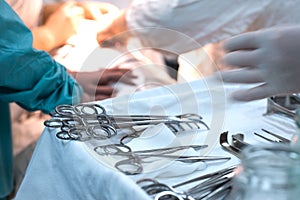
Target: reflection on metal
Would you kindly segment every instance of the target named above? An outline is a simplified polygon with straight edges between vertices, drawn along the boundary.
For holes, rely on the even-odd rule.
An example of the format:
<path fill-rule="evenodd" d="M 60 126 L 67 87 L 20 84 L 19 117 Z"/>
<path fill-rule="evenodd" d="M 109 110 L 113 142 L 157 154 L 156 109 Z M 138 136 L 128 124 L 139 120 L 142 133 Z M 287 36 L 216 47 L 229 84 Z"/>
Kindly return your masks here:
<path fill-rule="evenodd" d="M 298 94 L 292 94 L 294 95 L 286 96 L 277 96 L 269 97 L 267 101 L 267 111 L 265 114 L 267 115 L 276 113 L 277 114 L 281 114 L 293 119 L 295 119 L 296 114 L 295 113 L 296 109 L 300 106 L 300 98 Z"/>
<path fill-rule="evenodd" d="M 97 104 L 79 104 L 77 105 L 61 105 L 57 106 L 54 113 L 52 113 L 53 118 L 44 122 L 45 126 L 53 128 L 60 128 L 60 131 L 56 134 L 58 138 L 65 140 L 75 140 L 84 141 L 92 139 L 104 140 L 115 136 L 119 130 L 126 129 L 132 130 L 128 136 L 130 136 L 134 138 L 139 136 L 140 133 L 151 125 L 156 125 L 162 123 L 166 125 L 172 132 L 176 133 L 188 130 L 200 129 L 202 125 L 207 129 L 209 129 L 208 125 L 203 121 L 201 115 L 190 113 L 173 116 L 159 115 L 107 115 L 105 108 Z M 136 127 L 137 127 L 142 130 L 136 131 Z"/>

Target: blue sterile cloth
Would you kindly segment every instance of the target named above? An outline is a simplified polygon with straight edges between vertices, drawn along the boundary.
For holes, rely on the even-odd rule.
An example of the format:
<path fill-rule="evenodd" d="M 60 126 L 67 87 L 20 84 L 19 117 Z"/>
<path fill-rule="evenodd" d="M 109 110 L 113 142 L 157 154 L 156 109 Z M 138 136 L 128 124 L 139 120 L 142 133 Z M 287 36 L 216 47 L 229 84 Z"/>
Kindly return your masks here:
<path fill-rule="evenodd" d="M 27 110 L 41 110 L 46 113 L 51 112 L 58 104 L 67 104 L 78 103 L 82 94 L 82 89 L 67 73 L 65 68 L 61 65 L 57 63 L 45 52 L 36 50 L 32 48 L 32 35 L 29 29 L 23 23 L 10 7 L 6 4 L 4 0 L 0 0 L 0 65 L 0 155 L 0 198 L 7 196 L 12 190 L 13 185 L 12 174 L 12 147 L 9 110 L 8 103 L 15 102 Z"/>

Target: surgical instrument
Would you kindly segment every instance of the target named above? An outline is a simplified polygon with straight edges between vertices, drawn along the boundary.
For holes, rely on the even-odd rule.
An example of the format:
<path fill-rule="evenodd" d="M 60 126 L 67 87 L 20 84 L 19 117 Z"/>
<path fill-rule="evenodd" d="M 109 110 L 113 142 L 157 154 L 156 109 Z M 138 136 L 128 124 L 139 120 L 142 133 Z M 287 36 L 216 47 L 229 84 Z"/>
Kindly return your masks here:
<path fill-rule="evenodd" d="M 142 163 L 147 163 L 146 159 L 151 158 L 164 158 L 182 162 L 186 163 L 190 163 L 206 161 L 210 161 L 229 160 L 231 157 L 213 156 L 200 156 L 190 155 L 192 156 L 179 155 L 169 154 L 181 150 L 191 148 L 188 146 L 183 146 L 157 149 L 140 151 L 132 151 L 130 147 L 123 144 L 109 144 L 107 145 L 97 146 L 93 149 L 96 153 L 102 156 L 115 156 L 125 158 L 125 159 L 116 161 L 115 166 L 118 170 L 126 174 L 131 175 L 142 173 L 143 169 Z M 203 148 L 207 147 L 206 145 L 202 146 L 201 145 L 196 148 Z M 190 147 L 195 147 L 194 145 Z M 148 162 L 154 162 L 153 161 Z"/>
<path fill-rule="evenodd" d="M 78 104 L 76 105 L 61 105 L 57 106 L 54 113 L 52 113 L 52 118 L 44 122 L 44 126 L 55 128 L 61 128 L 61 131 L 56 134 L 58 138 L 68 140 L 80 140 L 84 141 L 92 138 L 99 139 L 107 139 L 116 135 L 118 130 L 126 129 L 130 129 L 134 134 L 141 133 L 141 131 L 137 131 L 133 128 L 137 126 L 146 128 L 150 125 L 156 125 L 160 123 L 164 123 L 168 127 L 175 133 L 189 129 L 199 129 L 202 124 L 206 129 L 210 128 L 203 122 L 202 117 L 196 114 L 190 113 L 173 116 L 161 115 L 107 115 L 105 108 L 97 104 Z"/>
<path fill-rule="evenodd" d="M 264 136 L 263 135 L 256 132 L 254 132 L 255 135 L 260 137 L 270 142 L 288 143 L 292 142 L 291 141 L 291 140 L 285 138 L 279 135 L 265 129 L 261 129 L 261 130 L 270 135 L 276 138 L 277 138 L 277 140 L 275 139 L 271 139 Z"/>
<path fill-rule="evenodd" d="M 155 197 L 155 199 L 164 199 L 163 197 L 170 199 L 174 198 L 177 199 L 215 199 L 220 196 L 228 194 L 231 188 L 231 182 L 232 178 L 235 174 L 236 165 L 231 167 L 214 172 L 197 177 L 172 186 L 162 183 L 154 179 L 148 178 L 142 179 L 137 181 L 137 184 L 148 194 Z M 200 183 L 192 187 L 183 190 L 179 190 L 178 188 L 196 182 L 200 182 Z"/>
<path fill-rule="evenodd" d="M 236 148 L 242 149 L 242 150 L 248 146 L 250 145 L 244 141 L 244 134 L 240 133 L 239 133 L 232 135 L 232 142 L 233 146 L 238 147 Z"/>
<path fill-rule="evenodd" d="M 296 108 L 300 106 L 300 98 L 298 94 L 293 94 L 289 96 L 277 96 L 269 97 L 267 100 L 267 110 L 265 114 L 265 115 L 274 114 L 272 113 L 282 114 L 290 118 L 295 119 L 295 112 Z"/>
<path fill-rule="evenodd" d="M 242 150 L 234 146 L 229 144 L 227 137 L 228 137 L 228 131 L 221 133 L 219 138 L 219 142 L 222 148 L 232 154 L 239 158 L 241 158 L 241 152 Z"/>

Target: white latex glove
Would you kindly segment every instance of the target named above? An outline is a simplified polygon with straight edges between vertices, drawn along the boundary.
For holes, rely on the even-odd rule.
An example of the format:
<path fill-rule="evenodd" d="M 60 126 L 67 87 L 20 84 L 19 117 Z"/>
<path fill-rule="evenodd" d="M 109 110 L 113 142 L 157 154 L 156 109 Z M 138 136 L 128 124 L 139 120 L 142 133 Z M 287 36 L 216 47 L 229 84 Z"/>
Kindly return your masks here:
<path fill-rule="evenodd" d="M 256 100 L 275 95 L 295 93 L 300 93 L 300 26 L 288 26 L 286 27 L 280 27 L 242 34 L 225 41 L 224 47 L 227 52 L 223 59 L 226 64 L 241 68 L 221 73 L 224 82 L 241 83 L 258 83 L 258 85 L 246 90 L 240 90 L 232 94 L 234 99 L 244 101 Z"/>

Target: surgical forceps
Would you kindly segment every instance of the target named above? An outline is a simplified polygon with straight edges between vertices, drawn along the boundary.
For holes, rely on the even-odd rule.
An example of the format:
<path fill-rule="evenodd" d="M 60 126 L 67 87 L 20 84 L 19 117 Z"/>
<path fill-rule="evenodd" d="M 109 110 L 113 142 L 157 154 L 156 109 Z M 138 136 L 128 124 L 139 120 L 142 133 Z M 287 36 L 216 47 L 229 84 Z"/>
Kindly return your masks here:
<path fill-rule="evenodd" d="M 219 139 L 219 143 L 224 150 L 234 155 L 239 158 L 241 158 L 241 151 L 243 151 L 235 146 L 231 145 L 230 145 L 227 138 L 228 136 L 228 131 L 221 133 Z"/>
<path fill-rule="evenodd" d="M 97 104 L 78 104 L 76 105 L 60 105 L 55 108 L 55 112 L 52 114 L 53 118 L 44 122 L 44 126 L 55 128 L 61 128 L 61 131 L 56 134 L 58 138 L 68 140 L 79 140 L 84 141 L 92 138 L 99 139 L 107 139 L 117 134 L 117 130 L 122 129 L 131 129 L 136 135 L 137 131 L 132 127 L 139 126 L 144 126 L 155 125 L 160 123 L 164 123 L 174 132 L 184 131 L 187 127 L 191 129 L 200 129 L 200 125 L 204 125 L 208 129 L 210 128 L 202 121 L 202 117 L 196 114 L 184 114 L 175 116 L 155 115 L 107 115 L 105 108 Z"/>
<path fill-rule="evenodd" d="M 295 111 L 300 105 L 300 98 L 298 94 L 293 94 L 289 96 L 273 96 L 268 98 L 267 101 L 267 112 L 265 113 L 266 115 L 274 113 L 282 114 L 290 118 L 295 119 L 296 113 L 295 115 Z"/>
<path fill-rule="evenodd" d="M 232 135 L 232 144 L 233 145 L 229 144 L 227 137 L 228 137 L 228 131 L 221 133 L 219 140 L 219 142 L 223 149 L 231 153 L 239 158 L 241 158 L 241 156 L 242 150 L 248 146 L 252 145 L 247 143 L 244 140 L 244 135 L 241 133 L 239 133 Z M 264 132 L 278 139 L 274 139 L 274 140 L 264 136 L 264 135 L 254 132 L 254 135 L 258 136 L 270 142 L 284 143 L 285 144 L 291 143 L 291 140 L 285 138 L 279 135 L 265 129 L 260 129 Z"/>
<path fill-rule="evenodd" d="M 254 132 L 254 136 L 255 135 L 264 139 L 270 142 L 286 143 L 291 143 L 291 140 L 285 138 L 279 135 L 265 129 L 260 129 L 264 132 L 278 139 L 274 140 L 273 140 L 262 135 L 256 132 Z"/>
<path fill-rule="evenodd" d="M 162 158 L 174 160 L 186 163 L 191 163 L 203 161 L 210 161 L 229 160 L 231 157 L 209 156 L 193 156 L 175 155 L 170 153 L 172 153 L 191 148 L 197 150 L 208 147 L 205 145 L 189 145 L 185 146 L 169 147 L 157 149 L 137 151 L 132 151 L 130 147 L 126 145 L 122 144 L 107 144 L 109 145 L 97 146 L 93 149 L 96 153 L 102 156 L 114 156 L 126 158 L 115 163 L 115 168 L 124 173 L 128 175 L 132 175 L 139 174 L 143 172 L 143 167 L 142 163 L 152 162 L 154 161 L 147 161 L 146 158 Z"/>
<path fill-rule="evenodd" d="M 196 199 L 216 199 L 221 196 L 224 197 L 230 192 L 232 184 L 232 178 L 235 174 L 236 165 L 231 167 L 197 177 L 172 186 L 162 183 L 154 179 L 148 178 L 142 179 L 137 181 L 137 183 L 148 195 L 153 196 L 158 200 L 167 198 L 170 199 L 195 200 Z M 176 189 L 182 186 L 190 184 L 197 182 L 201 182 L 193 187 L 188 188 L 183 191 Z"/>
<path fill-rule="evenodd" d="M 78 140 L 83 141 L 88 140 L 92 138 L 101 139 L 106 139 L 111 137 L 117 134 L 117 130 L 112 124 L 109 117 L 106 114 L 104 107 L 96 104 L 79 104 L 74 106 L 68 105 L 60 105 L 55 108 L 55 112 L 50 114 L 54 117 L 49 120 L 44 121 L 45 126 L 53 128 L 61 128 L 61 131 L 56 134 L 58 138 L 66 140 Z"/>

